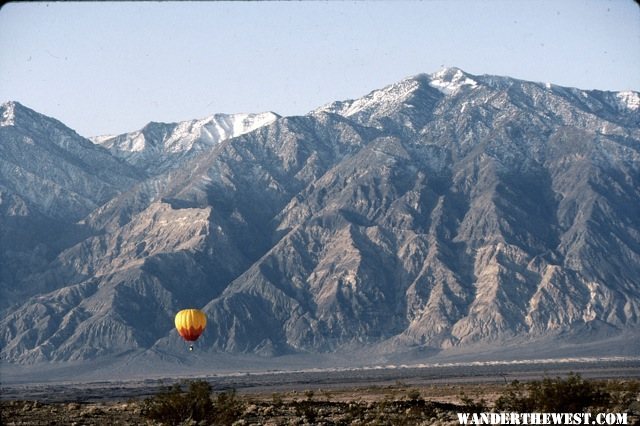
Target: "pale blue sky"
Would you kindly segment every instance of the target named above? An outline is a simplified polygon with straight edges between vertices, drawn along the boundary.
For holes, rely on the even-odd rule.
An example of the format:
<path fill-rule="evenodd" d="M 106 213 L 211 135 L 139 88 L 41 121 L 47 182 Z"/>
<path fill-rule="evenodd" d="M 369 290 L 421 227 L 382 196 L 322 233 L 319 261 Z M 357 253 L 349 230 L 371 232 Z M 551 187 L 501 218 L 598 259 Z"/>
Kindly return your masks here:
<path fill-rule="evenodd" d="M 358 97 L 411 75 L 435 72 L 443 66 L 456 66 L 473 74 L 494 74 L 588 89 L 617 90 L 640 90 L 640 8 L 631 0 L 495 1 L 433 1 L 293 2 L 216 2 L 12 3 L 0 8 L 0 102 L 13 100 L 58 119 L 85 136 L 135 131 L 150 121 L 174 122 L 218 113 L 273 111 L 283 115 L 302 115 L 327 102 Z"/>

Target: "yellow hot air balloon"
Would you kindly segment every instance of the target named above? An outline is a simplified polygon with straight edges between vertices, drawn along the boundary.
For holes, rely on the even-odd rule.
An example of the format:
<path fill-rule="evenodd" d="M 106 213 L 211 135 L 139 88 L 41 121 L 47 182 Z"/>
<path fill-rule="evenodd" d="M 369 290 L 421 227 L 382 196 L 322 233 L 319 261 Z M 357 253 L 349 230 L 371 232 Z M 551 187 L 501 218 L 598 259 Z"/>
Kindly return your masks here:
<path fill-rule="evenodd" d="M 178 312 L 175 317 L 175 325 L 178 332 L 186 341 L 192 342 L 197 340 L 204 330 L 207 321 L 206 316 L 203 312 L 197 309 L 185 309 Z M 193 345 L 190 345 L 190 350 L 193 350 Z"/>

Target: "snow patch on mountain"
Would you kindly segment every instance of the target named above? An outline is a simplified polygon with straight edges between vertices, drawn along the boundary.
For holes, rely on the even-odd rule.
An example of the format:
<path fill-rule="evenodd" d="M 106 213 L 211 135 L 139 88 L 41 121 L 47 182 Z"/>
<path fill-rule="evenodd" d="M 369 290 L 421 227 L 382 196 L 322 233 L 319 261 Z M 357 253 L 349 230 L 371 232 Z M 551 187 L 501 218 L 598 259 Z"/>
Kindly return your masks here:
<path fill-rule="evenodd" d="M 106 135 L 94 136 L 89 138 L 93 143 L 98 145 L 102 145 L 108 140 L 115 138 L 117 135 L 112 134 L 108 134 Z"/>
<path fill-rule="evenodd" d="M 623 91 L 625 92 L 620 92 L 616 94 L 617 99 L 622 107 L 630 110 L 638 110 L 640 107 L 640 93 L 631 91 Z"/>
<path fill-rule="evenodd" d="M 160 141 L 149 141 L 145 131 L 146 127 L 139 131 L 117 136 L 99 136 L 91 138 L 94 143 L 104 146 L 112 151 L 139 152 L 149 148 L 152 142 L 154 146 L 160 142 L 162 151 L 172 153 L 185 152 L 192 149 L 196 141 L 209 145 L 213 145 L 224 140 L 239 136 L 271 123 L 278 119 L 278 115 L 272 112 L 254 114 L 217 114 L 201 119 L 192 120 L 176 123 L 166 124 L 174 128 Z"/>
<path fill-rule="evenodd" d="M 112 136 L 99 136 L 91 138 L 92 142 L 107 149 L 115 156 L 123 159 L 135 167 L 152 175 L 177 167 L 185 159 L 200 152 L 207 151 L 212 147 L 225 140 L 240 136 L 272 123 L 281 117 L 273 112 L 255 114 L 216 114 L 205 118 L 173 123 L 165 123 L 151 122 L 138 131 Z"/>
<path fill-rule="evenodd" d="M 465 86 L 473 87 L 477 87 L 477 82 L 471 78 L 461 70 L 456 68 L 446 68 L 431 75 L 430 86 L 437 89 L 447 96 L 456 93 L 461 88 Z"/>
<path fill-rule="evenodd" d="M 275 113 L 268 112 L 257 114 L 218 114 L 203 119 L 183 122 L 179 123 L 171 135 L 165 142 L 165 149 L 169 152 L 183 152 L 191 149 L 196 139 L 198 139 L 209 144 L 214 144 L 224 140 L 242 135 L 274 122 L 278 117 Z"/>
<path fill-rule="evenodd" d="M 0 126 L 11 126 L 15 124 L 15 102 L 7 102 L 2 105 L 1 109 L 2 113 L 0 117 Z"/>
<path fill-rule="evenodd" d="M 385 105 L 396 105 L 403 102 L 420 87 L 420 82 L 414 78 L 409 78 L 379 90 L 376 90 L 359 99 L 340 102 L 334 102 L 321 107 L 314 112 L 331 112 L 346 117 L 352 116 L 362 111 L 373 109 L 377 109 Z"/>
<path fill-rule="evenodd" d="M 368 95 L 355 100 L 339 101 L 327 104 L 315 110 L 311 114 L 323 112 L 335 113 L 344 117 L 352 117 L 362 113 L 371 114 L 378 116 L 383 116 L 391 113 L 402 105 L 411 105 L 410 99 L 415 96 L 417 92 L 428 85 L 445 95 L 451 95 L 456 93 L 463 87 L 473 88 L 478 86 L 478 82 L 470 75 L 457 68 L 443 68 L 434 74 L 419 74 L 408 78 L 379 90 L 372 91 Z"/>

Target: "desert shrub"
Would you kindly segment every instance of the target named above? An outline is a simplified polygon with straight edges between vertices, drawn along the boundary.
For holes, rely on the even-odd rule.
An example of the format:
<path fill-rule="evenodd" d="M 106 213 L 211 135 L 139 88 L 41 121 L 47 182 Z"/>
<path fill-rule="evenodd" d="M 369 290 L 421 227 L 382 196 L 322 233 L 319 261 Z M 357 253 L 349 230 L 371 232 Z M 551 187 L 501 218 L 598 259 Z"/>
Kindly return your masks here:
<path fill-rule="evenodd" d="M 533 401 L 528 395 L 524 385 L 516 379 L 509 386 L 509 388 L 495 401 L 495 408 L 500 411 L 526 412 L 530 412 L 534 411 L 534 406 Z"/>
<path fill-rule="evenodd" d="M 283 403 L 283 399 L 282 394 L 276 392 L 272 394 L 272 402 L 274 406 L 278 407 L 282 405 Z"/>
<path fill-rule="evenodd" d="M 606 391 L 610 394 L 612 407 L 621 410 L 625 410 L 632 404 L 640 400 L 640 381 L 638 380 L 625 381 L 617 380 L 608 380 L 610 381 L 603 382 L 602 385 Z"/>
<path fill-rule="evenodd" d="M 201 380 L 180 384 L 175 384 L 160 391 L 157 395 L 146 399 L 143 403 L 143 415 L 150 419 L 169 425 L 177 425 L 190 420 L 197 422 L 203 421 L 207 423 L 224 426 L 232 424 L 239 419 L 244 411 L 244 403 L 237 397 L 235 389 L 217 394 L 214 402 L 211 398 L 211 387 L 208 382 Z M 187 390 L 182 390 L 186 384 Z"/>
<path fill-rule="evenodd" d="M 180 384 L 175 384 L 162 390 L 156 395 L 144 400 L 142 410 L 143 415 L 150 419 L 158 421 L 165 424 L 175 425 L 188 420 L 200 421 L 210 419 L 213 412 L 213 405 L 210 398 L 211 386 L 205 381 L 193 381 L 188 384 L 188 390 L 185 392 Z"/>
<path fill-rule="evenodd" d="M 234 389 L 217 394 L 213 412 L 214 424 L 224 426 L 231 425 L 242 416 L 245 408 L 244 402 L 238 398 L 235 389 Z"/>
<path fill-rule="evenodd" d="M 488 411 L 488 407 L 486 401 L 482 398 L 476 402 L 472 397 L 468 396 L 463 392 L 461 392 L 460 396 L 463 406 L 464 411 L 471 413 L 479 413 Z"/>
<path fill-rule="evenodd" d="M 531 382 L 525 387 L 517 381 L 513 382 L 504 394 L 497 398 L 495 408 L 501 411 L 509 411 L 530 412 L 534 411 L 549 412 L 583 412 L 588 408 L 608 408 L 611 404 L 611 394 L 596 383 L 585 380 L 578 374 L 570 373 L 566 379 L 558 378 L 545 378 L 540 381 Z"/>
<path fill-rule="evenodd" d="M 312 401 L 308 400 L 303 400 L 301 401 L 293 401 L 291 404 L 296 416 L 301 419 L 305 418 L 306 422 L 310 423 L 314 423 L 317 416 L 316 403 Z"/>
<path fill-rule="evenodd" d="M 412 388 L 414 389 L 410 389 L 407 394 L 408 399 L 412 401 L 418 401 L 416 400 L 420 399 L 420 392 L 418 389 Z"/>

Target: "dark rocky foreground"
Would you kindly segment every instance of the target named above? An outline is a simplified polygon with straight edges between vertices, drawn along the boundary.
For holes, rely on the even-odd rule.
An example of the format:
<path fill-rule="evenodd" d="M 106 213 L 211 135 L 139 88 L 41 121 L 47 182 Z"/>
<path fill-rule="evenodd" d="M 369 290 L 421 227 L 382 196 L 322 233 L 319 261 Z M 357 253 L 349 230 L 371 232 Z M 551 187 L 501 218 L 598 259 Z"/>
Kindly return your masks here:
<path fill-rule="evenodd" d="M 426 401 L 396 400 L 386 399 L 368 402 L 359 400 L 347 401 L 330 401 L 329 394 L 320 396 L 321 400 L 291 400 L 284 402 L 256 401 L 252 398 L 243 398 L 242 413 L 230 422 L 212 423 L 217 424 L 258 425 L 323 424 L 327 425 L 350 424 L 457 424 L 457 412 L 464 409 L 455 405 Z M 121 403 L 91 403 L 87 404 L 69 403 L 42 404 L 35 401 L 10 401 L 2 403 L 2 420 L 5 425 L 150 425 L 160 423 L 149 419 L 143 415 L 142 403 L 140 401 Z M 182 424 L 212 424 L 204 422 L 199 423 L 186 421 Z"/>
<path fill-rule="evenodd" d="M 570 371 L 580 371 L 581 376 L 609 391 L 624 389 L 632 395 L 606 406 L 607 412 L 628 413 L 628 424 L 640 424 L 640 373 L 635 362 L 609 362 L 603 365 L 568 363 L 547 364 L 543 366 L 525 365 L 446 366 L 434 369 L 414 368 L 311 372 L 285 372 L 208 377 L 205 381 L 211 386 L 211 398 L 217 411 L 213 421 L 164 422 L 164 424 L 307 425 L 450 425 L 459 424 L 457 413 L 492 410 L 500 396 L 506 395 L 514 379 L 523 382 L 538 381 L 545 377 L 567 377 Z M 114 382 L 25 385 L 2 388 L 1 425 L 154 425 L 162 422 L 150 419 L 150 400 L 158 401 L 156 396 L 181 381 L 165 379 L 132 383 Z"/>
<path fill-rule="evenodd" d="M 142 399 L 116 402 L 66 403 L 43 403 L 36 401 L 2 401 L 2 425 L 148 425 L 166 424 L 197 425 L 213 424 L 218 425 L 459 425 L 458 414 L 479 411 L 489 411 L 481 403 L 493 404 L 498 396 L 506 391 L 507 384 L 495 384 L 435 385 L 419 388 L 399 382 L 392 385 L 334 390 L 320 389 L 314 390 L 252 394 L 246 393 L 236 396 L 232 407 L 223 412 L 212 421 L 201 421 L 165 422 L 149 419 L 147 407 Z M 640 401 L 628 407 L 613 407 L 612 412 L 627 412 L 628 425 L 640 424 Z"/>
<path fill-rule="evenodd" d="M 3 401 L 1 406 L 2 412 L 2 424 L 7 425 L 118 425 L 147 424 L 146 420 L 142 417 L 139 403 L 92 403 L 86 404 L 74 403 L 43 403 L 36 401 L 13 400 L 15 401 Z"/>

